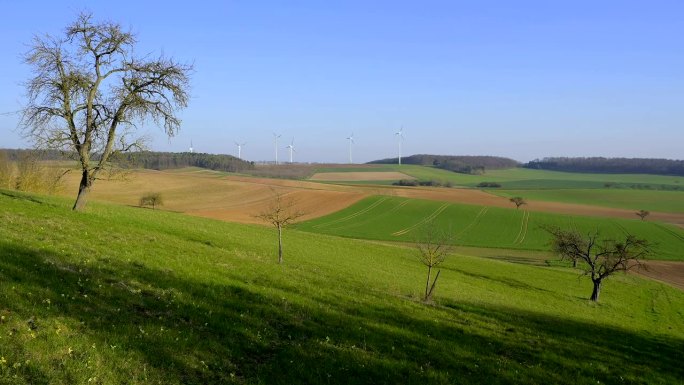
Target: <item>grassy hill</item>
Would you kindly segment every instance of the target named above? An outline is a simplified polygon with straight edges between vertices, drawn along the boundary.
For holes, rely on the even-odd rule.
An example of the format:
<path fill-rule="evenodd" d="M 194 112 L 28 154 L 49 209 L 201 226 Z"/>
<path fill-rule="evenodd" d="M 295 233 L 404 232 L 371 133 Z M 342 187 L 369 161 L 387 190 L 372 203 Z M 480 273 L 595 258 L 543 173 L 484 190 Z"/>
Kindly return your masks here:
<path fill-rule="evenodd" d="M 617 276 L 605 282 L 601 304 L 588 302 L 590 283 L 569 269 L 519 265 L 468 256 L 453 256 L 445 262 L 433 306 L 418 302 L 425 272 L 411 249 L 296 231 L 285 232 L 285 265 L 275 264 L 275 232 L 268 228 L 227 223 L 163 212 L 92 203 L 84 214 L 69 211 L 71 201 L 0 190 L 0 384 L 118 384 L 303 383 L 537 383 L 681 383 L 684 373 L 679 357 L 684 349 L 684 293 L 659 283 L 630 276 Z"/>
<path fill-rule="evenodd" d="M 576 216 L 511 209 L 382 196 L 375 196 L 363 200 L 338 212 L 300 224 L 298 229 L 314 232 L 354 238 L 413 242 L 425 221 L 433 220 L 441 227 L 450 229 L 455 235 L 454 241 L 457 245 L 513 249 L 548 250 L 549 234 L 542 228 L 546 226 L 573 227 L 584 233 L 598 229 L 606 236 L 618 236 L 626 232 L 645 238 L 654 243 L 654 259 L 684 260 L 684 231 L 674 226 L 645 221 Z"/>

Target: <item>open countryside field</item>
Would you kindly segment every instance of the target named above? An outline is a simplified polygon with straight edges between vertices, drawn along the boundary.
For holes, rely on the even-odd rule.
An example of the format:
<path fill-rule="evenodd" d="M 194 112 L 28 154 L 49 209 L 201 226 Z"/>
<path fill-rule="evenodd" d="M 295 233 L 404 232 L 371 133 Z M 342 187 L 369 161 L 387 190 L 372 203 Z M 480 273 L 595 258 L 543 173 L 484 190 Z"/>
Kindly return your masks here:
<path fill-rule="evenodd" d="M 316 173 L 308 179 L 315 181 L 394 181 L 402 179 L 413 179 L 415 178 L 400 172 L 392 171 L 370 172 L 372 171 L 354 172 L 330 172 Z"/>
<path fill-rule="evenodd" d="M 668 188 L 678 188 L 684 190 L 684 177 L 641 174 L 599 174 L 562 172 L 521 168 L 516 168 L 497 170 L 488 170 L 484 175 L 476 175 L 462 174 L 431 167 L 412 165 L 385 165 L 389 169 L 400 171 L 419 179 L 432 179 L 448 181 L 458 185 L 473 187 L 482 182 L 496 182 L 501 184 L 503 189 L 535 189 L 558 188 L 605 188 L 605 184 L 613 184 L 619 187 L 629 188 L 633 185 L 641 185 L 664 186 Z"/>
<path fill-rule="evenodd" d="M 507 198 L 472 189 L 354 185 L 346 185 L 242 176 L 200 169 L 191 168 L 164 171 L 134 170 L 129 173 L 126 180 L 102 180 L 95 184 L 91 199 L 136 206 L 141 196 L 148 192 L 159 192 L 163 194 L 165 210 L 183 212 L 188 214 L 244 223 L 261 223 L 254 216 L 268 207 L 275 191 L 286 193 L 299 202 L 306 215 L 303 219 L 310 219 L 329 214 L 348 206 L 365 197 L 376 195 L 382 195 L 509 208 L 511 204 Z M 635 217 L 633 210 L 610 208 L 567 203 L 536 201 L 528 201 L 527 210 L 534 211 L 631 219 Z M 684 213 L 669 213 L 653 212 L 649 219 L 677 224 L 684 226 Z M 67 175 L 62 195 L 72 198 L 77 190 L 79 176 L 73 172 Z"/>
<path fill-rule="evenodd" d="M 684 260 L 684 231 L 675 226 L 645 221 L 564 215 L 503 208 L 380 196 L 367 198 L 336 213 L 300 224 L 297 229 L 354 238 L 410 242 L 416 240 L 424 224 L 432 220 L 441 228 L 449 228 L 454 235 L 454 243 L 459 245 L 511 249 L 548 250 L 549 237 L 543 226 L 558 226 L 562 228 L 575 228 L 584 233 L 598 229 L 603 234 L 609 237 L 629 233 L 648 239 L 655 244 L 653 259 Z"/>
<path fill-rule="evenodd" d="M 639 383 L 680 383 L 684 373 L 679 357 L 684 347 L 684 292 L 633 276 L 615 276 L 605 283 L 601 303 L 589 303 L 590 283 L 569 269 L 522 265 L 466 256 L 453 256 L 444 263 L 434 305 L 426 306 L 418 301 L 426 274 L 411 248 L 384 246 L 361 241 L 295 231 L 286 232 L 286 257 L 283 266 L 274 261 L 275 232 L 269 228 L 222 222 L 164 212 L 93 203 L 84 214 L 69 210 L 72 201 L 10 192 L 0 192 L 1 225 L 0 296 L 0 357 L 0 381 L 18 384 L 66 383 L 189 384 L 220 383 L 487 383 L 513 382 L 530 384 Z"/>
<path fill-rule="evenodd" d="M 637 210 L 642 209 L 652 211 L 684 213 L 684 191 L 663 191 L 620 189 L 561 189 L 559 190 L 512 190 L 490 191 L 495 194 L 506 197 L 521 196 L 529 200 L 536 201 L 563 202 L 568 203 Z"/>

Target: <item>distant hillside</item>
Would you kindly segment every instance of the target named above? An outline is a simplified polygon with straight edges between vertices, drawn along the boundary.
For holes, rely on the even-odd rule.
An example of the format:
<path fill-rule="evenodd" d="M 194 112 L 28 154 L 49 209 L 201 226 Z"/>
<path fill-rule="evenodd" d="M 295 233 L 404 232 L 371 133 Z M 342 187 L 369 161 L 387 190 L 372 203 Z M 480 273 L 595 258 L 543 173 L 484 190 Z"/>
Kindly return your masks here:
<path fill-rule="evenodd" d="M 657 159 L 649 158 L 620 158 L 586 157 L 573 158 L 561 157 L 553 157 L 540 160 L 534 160 L 523 165 L 526 168 L 558 171 L 592 173 L 617 173 L 671 175 L 684 176 L 684 160 Z"/>
<path fill-rule="evenodd" d="M 458 156 L 418 154 L 406 157 L 402 157 L 402 163 L 415 165 L 432 166 L 456 172 L 470 174 L 482 174 L 488 169 L 501 169 L 518 167 L 519 163 L 513 159 L 493 156 Z M 370 164 L 393 164 L 397 163 L 397 157 L 367 162 Z"/>

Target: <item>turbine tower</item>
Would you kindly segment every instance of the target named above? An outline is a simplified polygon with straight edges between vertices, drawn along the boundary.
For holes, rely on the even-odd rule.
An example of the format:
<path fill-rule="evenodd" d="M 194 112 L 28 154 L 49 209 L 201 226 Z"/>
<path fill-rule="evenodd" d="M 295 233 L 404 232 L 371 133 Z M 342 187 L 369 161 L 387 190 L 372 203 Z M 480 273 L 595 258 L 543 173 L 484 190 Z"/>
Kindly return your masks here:
<path fill-rule="evenodd" d="M 237 145 L 238 153 L 238 159 L 241 159 L 241 148 L 246 145 L 246 141 L 245 143 L 241 143 L 235 142 L 236 147 Z"/>
<path fill-rule="evenodd" d="M 354 142 L 354 140 L 353 133 L 348 137 L 345 139 L 349 140 L 349 163 L 352 164 L 352 145 Z"/>
<path fill-rule="evenodd" d="M 292 138 L 291 144 L 285 147 L 289 149 L 290 155 L 290 163 L 293 163 L 293 152 L 297 152 L 293 149 L 295 148 L 294 143 L 294 138 Z"/>
<path fill-rule="evenodd" d="M 395 134 L 398 138 L 398 144 L 399 148 L 398 157 L 398 164 L 401 165 L 402 147 L 402 143 L 404 139 L 403 132 L 403 126 L 402 126 L 399 131 L 398 130 Z"/>
<path fill-rule="evenodd" d="M 275 164 L 278 165 L 278 138 L 279 138 L 283 135 L 279 134 L 273 133 L 274 138 L 275 156 Z"/>

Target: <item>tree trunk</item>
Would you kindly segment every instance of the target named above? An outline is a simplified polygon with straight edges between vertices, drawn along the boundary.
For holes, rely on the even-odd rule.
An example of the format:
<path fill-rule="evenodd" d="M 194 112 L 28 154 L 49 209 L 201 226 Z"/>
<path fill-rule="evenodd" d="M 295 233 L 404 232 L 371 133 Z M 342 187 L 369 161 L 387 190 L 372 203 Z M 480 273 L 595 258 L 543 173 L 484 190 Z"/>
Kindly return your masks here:
<path fill-rule="evenodd" d="M 438 272 L 433 282 L 427 295 L 427 296 L 426 300 L 430 300 L 432 297 L 436 284 L 437 281 L 441 272 L 441 270 L 438 270 Z"/>
<path fill-rule="evenodd" d="M 575 268 L 577 267 L 577 259 L 573 259 L 572 262 L 572 267 Z"/>
<path fill-rule="evenodd" d="M 282 228 L 279 224 L 278 229 L 278 263 L 282 265 L 283 259 L 282 238 Z"/>
<path fill-rule="evenodd" d="M 590 299 L 595 302 L 598 302 L 599 297 L 600 293 L 601 284 L 601 280 L 593 280 L 593 291 Z"/>
<path fill-rule="evenodd" d="M 430 266 L 428 266 L 428 271 L 426 285 L 425 289 L 424 300 L 427 301 L 428 297 L 430 284 L 431 272 L 432 267 Z"/>
<path fill-rule="evenodd" d="M 87 203 L 87 199 L 91 188 L 92 182 L 92 178 L 88 170 L 83 170 L 82 177 L 79 186 L 79 190 L 76 201 L 73 207 L 73 210 L 78 211 L 82 211 L 85 207 Z"/>

